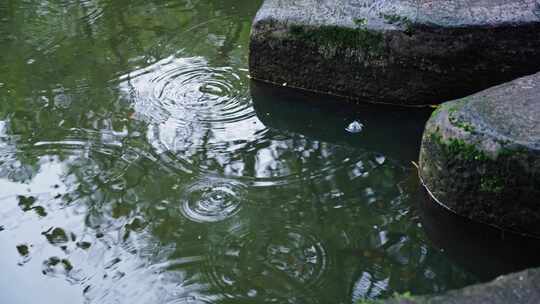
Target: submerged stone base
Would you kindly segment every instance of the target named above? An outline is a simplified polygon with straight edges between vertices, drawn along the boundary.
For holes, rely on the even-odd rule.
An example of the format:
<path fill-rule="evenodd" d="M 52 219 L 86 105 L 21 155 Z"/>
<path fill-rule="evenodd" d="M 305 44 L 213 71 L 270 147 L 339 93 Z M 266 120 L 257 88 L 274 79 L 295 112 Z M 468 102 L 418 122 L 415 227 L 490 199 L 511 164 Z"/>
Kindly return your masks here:
<path fill-rule="evenodd" d="M 423 1 L 401 0 L 384 1 L 376 0 L 266 0 L 253 23 L 250 50 L 250 73 L 253 78 L 282 85 L 341 96 L 361 101 L 409 105 L 434 104 L 468 95 L 481 90 L 540 70 L 540 0 L 443 0 Z"/>
<path fill-rule="evenodd" d="M 374 303 L 387 304 L 535 304 L 540 303 L 540 269 L 530 269 L 522 272 L 501 277 L 490 283 L 471 286 L 464 289 L 447 293 L 443 295 L 422 297 L 398 296 L 394 299 L 386 301 L 380 301 Z"/>
<path fill-rule="evenodd" d="M 425 131 L 420 156 L 420 173 L 426 186 L 437 200 L 456 213 L 471 219 L 516 232 L 540 236 L 540 72 L 484 91 L 463 99 L 445 103 L 436 110 L 428 122 Z"/>

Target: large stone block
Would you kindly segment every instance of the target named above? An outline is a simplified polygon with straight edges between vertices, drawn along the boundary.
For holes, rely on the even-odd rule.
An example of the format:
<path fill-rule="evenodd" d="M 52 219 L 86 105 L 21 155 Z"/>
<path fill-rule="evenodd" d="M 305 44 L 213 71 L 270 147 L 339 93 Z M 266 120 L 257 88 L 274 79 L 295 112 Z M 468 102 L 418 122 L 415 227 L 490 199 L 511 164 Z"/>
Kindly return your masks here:
<path fill-rule="evenodd" d="M 418 297 L 406 296 L 396 296 L 396 298 L 387 301 L 371 302 L 364 302 L 367 304 L 535 304 L 540 303 L 540 269 L 532 269 L 500 277 L 490 283 L 475 285 L 459 290 L 450 292 L 442 295 Z"/>
<path fill-rule="evenodd" d="M 428 1 L 396 0 L 266 0 L 256 17 L 252 29 L 250 52 L 250 75 L 255 79 L 307 90 L 343 96 L 354 100 L 405 105 L 434 104 L 468 95 L 481 90 L 540 70 L 540 0 L 434 0 Z"/>
<path fill-rule="evenodd" d="M 434 113 L 428 122 L 424 133 L 420 156 L 420 173 L 427 188 L 438 201 L 453 211 L 471 219 L 516 232 L 540 236 L 540 73 L 492 88 L 462 99 L 443 104 Z"/>

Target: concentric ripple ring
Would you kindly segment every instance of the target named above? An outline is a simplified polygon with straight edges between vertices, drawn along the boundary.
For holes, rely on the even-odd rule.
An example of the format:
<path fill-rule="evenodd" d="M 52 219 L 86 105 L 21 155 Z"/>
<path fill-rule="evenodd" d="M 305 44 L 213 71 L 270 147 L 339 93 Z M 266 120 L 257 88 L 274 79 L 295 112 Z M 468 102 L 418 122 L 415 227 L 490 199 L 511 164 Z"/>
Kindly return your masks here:
<path fill-rule="evenodd" d="M 223 179 L 204 179 L 193 184 L 185 189 L 181 204 L 181 211 L 184 216 L 189 219 L 196 222 L 215 222 L 222 221 L 233 216 L 239 212 L 245 200 L 246 192 L 246 187 L 241 183 L 233 180 Z"/>

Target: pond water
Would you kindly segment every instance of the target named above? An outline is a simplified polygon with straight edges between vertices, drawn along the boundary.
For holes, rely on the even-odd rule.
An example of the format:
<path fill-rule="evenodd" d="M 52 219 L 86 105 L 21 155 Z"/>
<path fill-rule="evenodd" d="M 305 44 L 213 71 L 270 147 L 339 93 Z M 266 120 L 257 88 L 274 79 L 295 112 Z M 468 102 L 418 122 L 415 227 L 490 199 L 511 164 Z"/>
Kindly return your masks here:
<path fill-rule="evenodd" d="M 0 1 L 0 253 L 0 303 L 188 304 L 209 303 L 348 303 L 391 296 L 394 292 L 431 293 L 456 288 L 477 281 L 477 276 L 463 269 L 430 243 L 416 208 L 417 177 L 411 162 L 416 159 L 421 132 L 429 113 L 424 111 L 345 106 L 329 97 L 296 94 L 250 82 L 247 67 L 249 30 L 261 0 L 23 0 Z"/>

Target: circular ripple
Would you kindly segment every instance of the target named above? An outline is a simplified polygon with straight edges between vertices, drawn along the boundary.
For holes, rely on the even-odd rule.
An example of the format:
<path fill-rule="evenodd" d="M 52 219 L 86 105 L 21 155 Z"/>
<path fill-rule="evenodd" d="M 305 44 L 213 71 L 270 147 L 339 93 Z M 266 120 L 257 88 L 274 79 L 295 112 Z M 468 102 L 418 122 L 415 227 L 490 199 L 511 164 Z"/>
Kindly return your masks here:
<path fill-rule="evenodd" d="M 246 195 L 246 190 L 244 185 L 240 182 L 229 180 L 213 180 L 209 179 L 198 182 L 188 187 L 185 191 L 181 206 L 181 212 L 187 218 L 196 222 L 215 222 L 224 220 L 234 215 L 239 212 Z"/>
<path fill-rule="evenodd" d="M 134 77 L 130 82 L 138 92 L 138 102 L 142 104 L 146 103 L 145 98 L 151 101 L 145 107 L 164 110 L 180 120 L 188 120 L 202 122 L 215 122 L 230 123 L 244 120 L 255 115 L 244 83 L 247 79 L 245 73 L 241 73 L 230 67 L 211 67 L 204 58 L 199 57 L 189 58 L 182 58 L 168 57 L 152 65 L 129 76 L 129 78 Z M 143 108 L 138 110 L 145 112 Z"/>
<path fill-rule="evenodd" d="M 297 231 L 288 231 L 281 240 L 277 240 L 269 244 L 266 251 L 266 258 L 269 264 L 275 268 L 285 273 L 287 276 L 305 284 L 310 284 L 317 281 L 326 267 L 325 251 L 320 242 L 308 236 L 304 236 Z"/>
<path fill-rule="evenodd" d="M 172 301 L 167 303 L 168 304 L 207 304 L 211 303 L 205 300 L 194 297 L 187 297 L 185 298 L 176 299 Z"/>
<path fill-rule="evenodd" d="M 232 158 L 239 154 L 239 150 L 248 148 L 249 143 L 255 142 L 263 136 L 262 131 L 266 129 L 257 119 L 245 83 L 248 79 L 247 72 L 230 67 L 212 67 L 203 57 L 181 58 L 170 56 L 142 69 L 120 77 L 120 86 L 126 97 L 134 102 L 135 118 L 146 121 L 149 125 L 147 135 L 148 140 L 157 152 L 173 159 L 169 165 L 176 167 L 176 163 L 183 164 L 180 169 L 203 174 L 213 174 L 217 172 L 204 169 L 211 167 L 215 168 L 219 167 L 232 171 L 236 170 L 240 162 Z"/>
<path fill-rule="evenodd" d="M 265 185 L 290 184 L 305 179 L 328 179 L 339 174 L 347 174 L 352 171 L 350 178 L 361 176 L 367 177 L 371 168 L 369 152 L 363 152 L 344 145 L 326 143 L 300 135 L 283 136 L 283 134 L 269 129 L 257 118 L 243 83 L 247 78 L 244 72 L 228 67 L 212 67 L 203 57 L 179 58 L 172 56 L 120 78 L 122 89 L 134 103 L 137 118 L 148 121 L 147 139 L 166 166 L 183 171 L 203 175 L 225 175 L 242 181 L 247 184 L 260 186 Z M 363 168 L 357 168 L 357 163 L 363 163 Z"/>
<path fill-rule="evenodd" d="M 237 227 L 212 244 L 209 250 L 209 257 L 206 272 L 209 281 L 227 297 L 245 297 L 260 296 L 266 299 L 275 297 L 279 298 L 301 294 L 309 297 L 309 290 L 322 285 L 324 274 L 328 268 L 329 257 L 321 241 L 308 232 L 296 227 L 285 226 L 281 231 L 246 231 L 245 227 Z"/>

